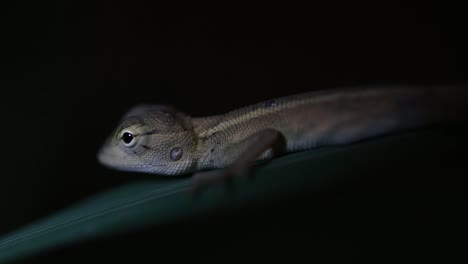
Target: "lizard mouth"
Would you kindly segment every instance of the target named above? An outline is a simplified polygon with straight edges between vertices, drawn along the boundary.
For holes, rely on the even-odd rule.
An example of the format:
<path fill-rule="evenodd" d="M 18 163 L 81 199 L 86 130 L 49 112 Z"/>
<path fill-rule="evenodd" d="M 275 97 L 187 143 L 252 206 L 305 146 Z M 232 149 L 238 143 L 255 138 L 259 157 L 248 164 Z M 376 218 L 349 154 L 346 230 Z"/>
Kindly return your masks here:
<path fill-rule="evenodd" d="M 154 168 L 163 167 L 167 167 L 161 164 L 145 163 L 137 163 L 131 162 L 124 157 L 116 155 L 113 151 L 109 149 L 104 147 L 98 152 L 97 157 L 98 162 L 102 165 L 109 168 L 124 171 L 130 171 L 134 172 L 137 171 L 146 172 Z"/>

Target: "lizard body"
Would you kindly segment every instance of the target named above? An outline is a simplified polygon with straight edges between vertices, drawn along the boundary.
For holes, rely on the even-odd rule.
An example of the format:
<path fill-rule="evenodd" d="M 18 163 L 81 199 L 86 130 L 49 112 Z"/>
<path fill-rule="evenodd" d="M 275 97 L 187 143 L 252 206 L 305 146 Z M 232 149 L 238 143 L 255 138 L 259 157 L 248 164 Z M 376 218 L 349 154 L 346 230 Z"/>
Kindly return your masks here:
<path fill-rule="evenodd" d="M 209 169 L 223 168 L 232 169 L 230 174 L 244 170 L 254 161 L 271 158 L 280 153 L 290 153 L 322 146 L 351 143 L 364 139 L 407 129 L 442 123 L 464 121 L 468 119 L 468 90 L 455 87 L 390 87 L 361 87 L 334 89 L 323 91 L 317 91 L 274 99 L 241 108 L 222 114 L 205 117 L 192 117 L 170 106 L 158 105 L 142 105 L 134 107 L 129 111 L 98 153 L 98 158 L 101 163 L 111 168 L 120 170 L 168 175 L 184 174 Z"/>

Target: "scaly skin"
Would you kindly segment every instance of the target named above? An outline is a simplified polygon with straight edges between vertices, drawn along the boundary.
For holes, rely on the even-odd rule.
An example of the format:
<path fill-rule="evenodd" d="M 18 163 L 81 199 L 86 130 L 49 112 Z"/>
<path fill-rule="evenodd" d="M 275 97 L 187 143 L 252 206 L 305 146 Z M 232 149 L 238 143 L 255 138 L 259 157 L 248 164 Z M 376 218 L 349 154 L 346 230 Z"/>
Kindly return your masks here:
<path fill-rule="evenodd" d="M 192 117 L 171 107 L 158 105 L 144 105 L 133 108 L 124 116 L 121 123 L 104 145 L 98 154 L 98 158 L 101 163 L 113 169 L 167 175 L 184 174 L 208 169 L 227 168 L 224 172 L 216 172 L 213 177 L 229 176 L 245 169 L 255 160 L 271 158 L 280 153 L 287 153 L 301 151 L 321 146 L 352 143 L 364 139 L 428 125 L 466 121 L 468 116 L 467 91 L 464 87 L 414 87 L 357 87 L 307 93 L 275 99 L 238 109 L 224 114 L 207 117 Z M 124 133 L 128 133 L 126 140 L 130 142 L 126 145 Z M 277 144 L 280 151 L 272 151 Z M 201 179 L 209 174 L 200 173 Z"/>

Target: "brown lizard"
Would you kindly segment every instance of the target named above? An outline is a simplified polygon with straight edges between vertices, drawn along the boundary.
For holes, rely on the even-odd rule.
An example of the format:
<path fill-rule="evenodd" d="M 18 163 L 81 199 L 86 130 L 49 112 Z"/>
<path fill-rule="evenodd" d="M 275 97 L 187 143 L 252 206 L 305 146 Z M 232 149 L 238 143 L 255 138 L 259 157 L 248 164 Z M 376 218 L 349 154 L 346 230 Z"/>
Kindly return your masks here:
<path fill-rule="evenodd" d="M 464 121 L 468 120 L 468 90 L 464 87 L 386 86 L 388 87 L 351 87 L 311 92 L 274 99 L 238 109 L 222 114 L 205 117 L 193 117 L 173 107 L 164 105 L 138 105 L 125 114 L 119 125 L 111 135 L 98 153 L 98 159 L 102 165 L 118 170 L 165 175 L 177 175 L 197 172 L 194 176 L 194 192 L 205 184 L 247 172 L 255 161 L 268 159 L 287 153 L 302 151 L 322 146 L 350 143 L 399 131 L 430 125 Z"/>

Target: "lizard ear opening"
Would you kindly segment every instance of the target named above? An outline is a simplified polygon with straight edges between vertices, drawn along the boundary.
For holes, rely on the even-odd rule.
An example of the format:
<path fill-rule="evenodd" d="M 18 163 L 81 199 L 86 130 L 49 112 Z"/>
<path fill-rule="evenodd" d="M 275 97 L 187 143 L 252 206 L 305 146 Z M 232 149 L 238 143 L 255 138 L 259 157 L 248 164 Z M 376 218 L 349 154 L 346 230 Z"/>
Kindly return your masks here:
<path fill-rule="evenodd" d="M 183 151 L 180 147 L 176 147 L 172 149 L 171 148 L 170 155 L 170 159 L 173 161 L 177 161 L 181 159 L 183 155 Z"/>

